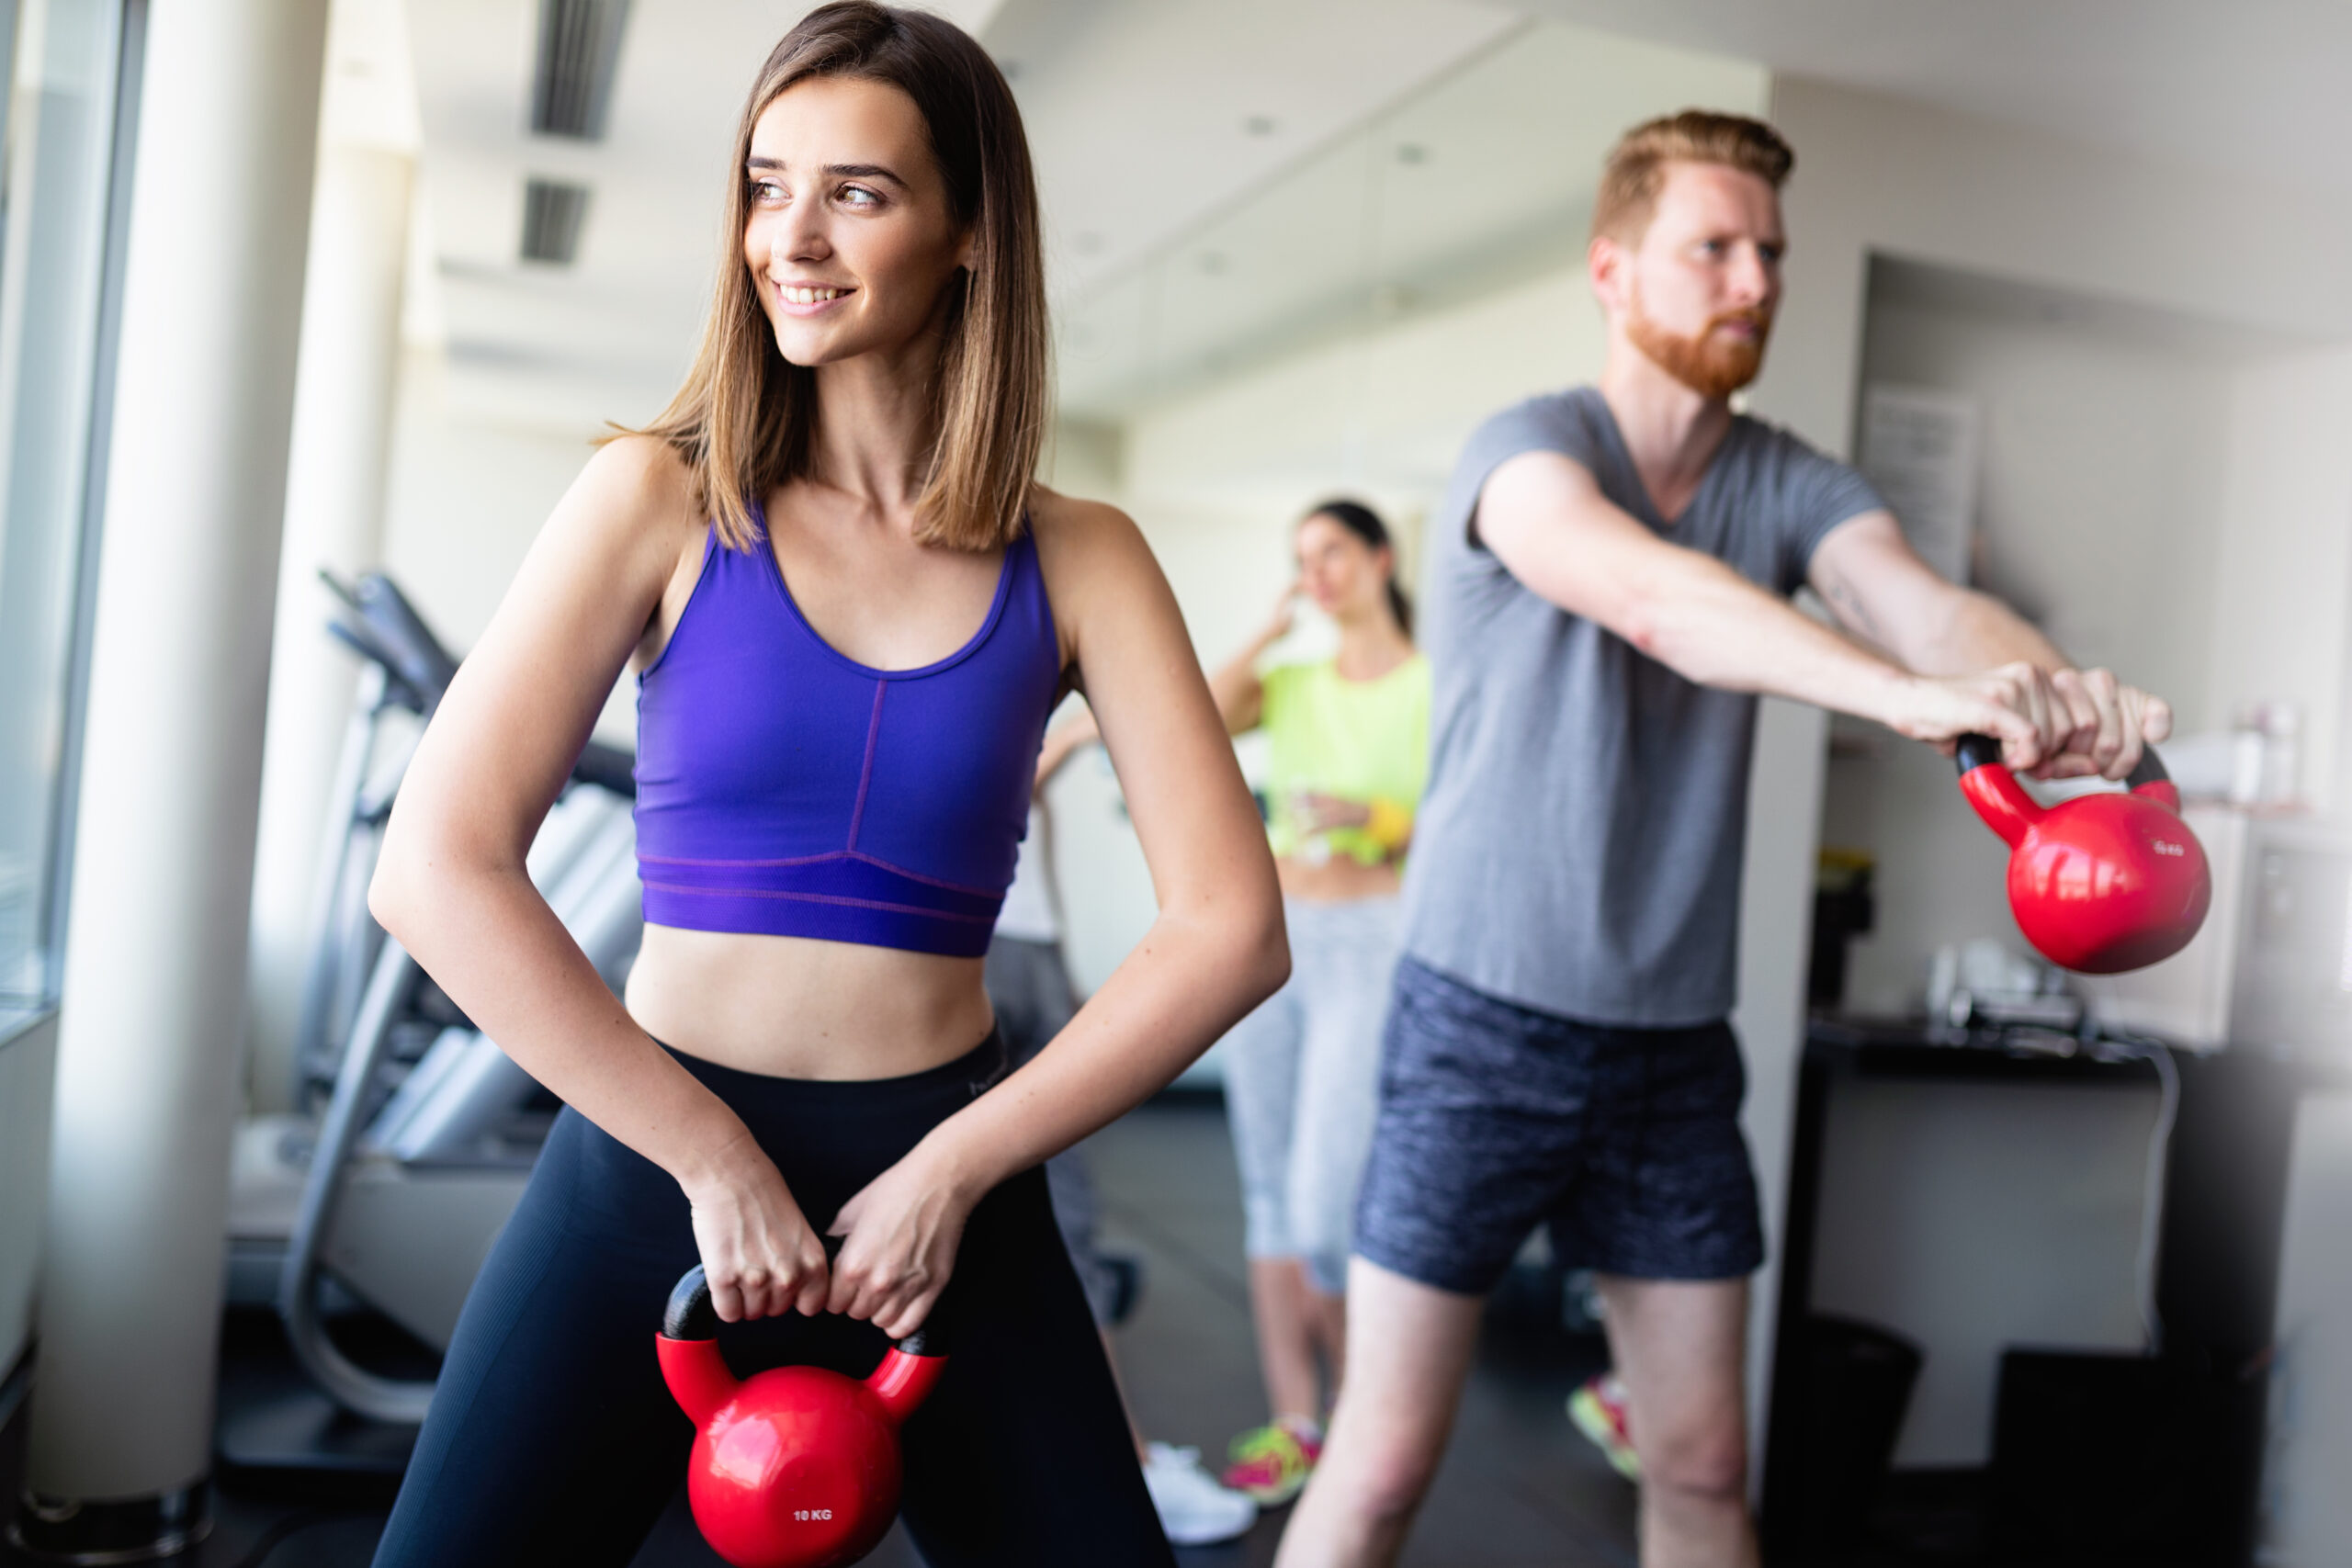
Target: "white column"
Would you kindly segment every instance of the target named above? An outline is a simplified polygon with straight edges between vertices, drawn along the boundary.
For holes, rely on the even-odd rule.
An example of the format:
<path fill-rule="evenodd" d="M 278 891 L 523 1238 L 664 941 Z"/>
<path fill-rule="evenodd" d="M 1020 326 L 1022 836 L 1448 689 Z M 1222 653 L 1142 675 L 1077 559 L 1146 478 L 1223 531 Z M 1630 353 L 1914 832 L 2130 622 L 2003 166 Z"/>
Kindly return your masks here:
<path fill-rule="evenodd" d="M 334 604 L 315 574 L 323 566 L 346 578 L 380 563 L 385 482 L 399 365 L 401 289 L 411 199 L 413 160 L 403 152 L 329 142 L 320 152 L 311 225 L 278 579 L 251 928 L 251 1082 L 255 1110 L 281 1110 L 290 1103 L 294 1040 L 311 940 L 320 845 L 356 666 L 322 631 Z"/>
<path fill-rule="evenodd" d="M 209 1464 L 230 1136 L 243 1025 L 247 928 L 268 666 L 327 0 L 175 0 L 152 7 L 143 75 L 62 1006 L 44 1287 L 27 1485 L 37 1495 L 96 1505 L 23 1518 L 52 1549 L 191 1517 Z"/>
<path fill-rule="evenodd" d="M 1821 709 L 1777 698 L 1760 703 L 1747 809 L 1740 932 L 1739 999 L 1733 1020 L 1745 1052 L 1748 1088 L 1742 1118 L 1757 1179 L 1766 1242 L 1766 1263 L 1751 1277 L 1747 1371 L 1751 1493 L 1760 1500 L 1785 1237 L 1784 1227 L 1800 1067 L 1806 1037 L 1812 897 L 1818 847 L 1820 806 L 1826 760 L 1827 718 Z"/>

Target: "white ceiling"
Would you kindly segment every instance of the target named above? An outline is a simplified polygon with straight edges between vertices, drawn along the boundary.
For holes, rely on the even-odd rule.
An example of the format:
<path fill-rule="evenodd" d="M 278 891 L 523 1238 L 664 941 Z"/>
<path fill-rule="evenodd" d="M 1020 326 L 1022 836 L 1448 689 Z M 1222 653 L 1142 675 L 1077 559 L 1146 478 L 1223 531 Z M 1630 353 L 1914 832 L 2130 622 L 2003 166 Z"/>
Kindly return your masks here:
<path fill-rule="evenodd" d="M 1521 10 L 1597 28 L 1753 59 L 1771 68 L 2056 131 L 2080 140 L 2335 191 L 2352 192 L 2352 11 L 2343 0 L 1513 0 Z"/>
<path fill-rule="evenodd" d="M 729 132 L 758 62 L 805 6 L 722 0 L 639 0 L 630 10 L 605 141 L 588 145 L 528 135 L 524 127 L 537 0 L 406 0 L 422 114 L 425 190 L 435 262 L 423 286 L 438 299 L 422 318 L 447 339 L 451 395 L 469 413 L 570 429 L 650 415 L 683 372 L 706 300 Z M 1517 22 L 1508 10 L 1453 0 L 995 0 L 933 5 L 971 27 L 1011 68 L 1035 150 L 1047 215 L 1049 275 L 1059 300 L 1148 254 Z M 533 174 L 582 181 L 594 189 L 577 264 L 560 271 L 517 262 L 523 182 Z"/>
<path fill-rule="evenodd" d="M 1609 59 L 1747 61 L 2161 155 L 2352 192 L 2340 151 L 2352 137 L 2352 7 L 2332 0 L 933 0 L 980 36 L 1013 76 L 1041 175 L 1066 390 L 1077 407 L 1101 414 L 1232 367 L 1379 304 L 1459 288 L 1552 246 L 1575 224 L 1592 141 L 1649 104 Z M 684 370 L 707 294 L 729 133 L 758 61 L 804 7 L 796 0 L 637 0 L 631 8 L 607 139 L 593 146 L 528 136 L 524 129 L 537 0 L 388 0 L 405 8 L 421 117 L 432 307 L 416 315 L 447 342 L 451 399 L 481 416 L 576 429 L 650 415 Z M 555 270 L 516 261 L 523 180 L 533 174 L 582 180 L 594 189 L 578 264 Z M 1646 53 L 1624 41 L 1566 49 L 1574 34 L 1533 17 L 1673 46 Z M 1396 152 L 1408 141 L 1429 154 L 1409 164 Z M 1482 149 L 1474 171 L 1452 152 Z"/>
<path fill-rule="evenodd" d="M 1012 76 L 1037 164 L 1057 298 L 1078 298 L 1359 126 L 1369 112 L 1403 96 L 1518 25 L 1520 18 L 1503 6 L 1451 0 L 1007 0 L 985 40 Z"/>
<path fill-rule="evenodd" d="M 1599 171 L 1607 148 L 1629 124 L 1697 102 L 1752 113 L 1766 107 L 1768 76 L 1756 65 L 1552 22 L 1521 22 L 1325 146 L 1149 252 L 1102 271 L 1062 307 L 1057 316 L 1059 390 L 1065 412 L 1103 420 L 1386 318 L 1472 297 L 1571 263 L 1583 251 Z"/>

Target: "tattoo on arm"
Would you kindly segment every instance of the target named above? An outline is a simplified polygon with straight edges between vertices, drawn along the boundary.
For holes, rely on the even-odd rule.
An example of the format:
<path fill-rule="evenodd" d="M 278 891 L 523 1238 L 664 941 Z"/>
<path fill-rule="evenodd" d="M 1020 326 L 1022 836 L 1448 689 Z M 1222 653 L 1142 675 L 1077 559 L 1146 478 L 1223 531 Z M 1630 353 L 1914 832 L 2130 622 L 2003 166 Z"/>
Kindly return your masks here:
<path fill-rule="evenodd" d="M 1842 574 L 1825 571 L 1823 584 L 1833 607 L 1847 625 L 1882 646 L 1885 646 L 1885 639 L 1865 604 Z"/>

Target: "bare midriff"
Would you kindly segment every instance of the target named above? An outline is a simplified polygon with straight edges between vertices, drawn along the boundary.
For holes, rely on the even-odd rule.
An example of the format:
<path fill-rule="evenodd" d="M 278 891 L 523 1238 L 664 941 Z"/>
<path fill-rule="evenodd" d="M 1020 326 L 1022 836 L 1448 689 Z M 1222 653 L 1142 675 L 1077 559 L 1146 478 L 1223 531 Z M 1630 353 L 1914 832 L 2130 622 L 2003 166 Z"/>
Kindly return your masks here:
<path fill-rule="evenodd" d="M 1343 855 L 1317 863 L 1294 857 L 1278 858 L 1276 864 L 1283 897 L 1306 902 L 1338 903 L 1396 895 L 1401 881 L 1394 861 L 1367 865 Z"/>
<path fill-rule="evenodd" d="M 992 1014 L 982 983 L 982 960 L 799 937 L 717 932 L 648 924 L 624 1000 L 632 1017 L 653 1037 L 683 1053 L 741 1071 L 775 1077 L 820 1080 L 877 1079 L 918 1073 L 954 1060 L 980 1043 L 991 1027 Z"/>

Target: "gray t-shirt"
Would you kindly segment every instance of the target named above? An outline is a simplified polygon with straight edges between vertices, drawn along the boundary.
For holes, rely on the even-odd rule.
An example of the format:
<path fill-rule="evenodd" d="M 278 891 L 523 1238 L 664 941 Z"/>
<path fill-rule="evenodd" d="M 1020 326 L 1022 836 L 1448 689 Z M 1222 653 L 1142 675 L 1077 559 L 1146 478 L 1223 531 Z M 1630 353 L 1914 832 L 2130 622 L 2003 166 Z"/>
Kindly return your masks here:
<path fill-rule="evenodd" d="M 1758 585 L 1787 594 L 1804 583 L 1814 547 L 1837 525 L 1883 504 L 1860 475 L 1773 426 L 1738 416 L 1681 517 L 1669 527 L 1654 511 L 1600 392 L 1583 387 L 1530 400 L 1490 419 L 1471 437 L 1450 484 L 1426 578 L 1423 642 L 1432 669 L 1431 765 L 1406 877 L 1403 948 L 1409 956 L 1499 998 L 1586 1021 L 1652 1028 L 1719 1021 L 1733 1009 L 1747 777 L 1757 700 L 1690 682 L 1597 624 L 1562 610 L 1521 585 L 1475 536 L 1476 509 L 1486 479 L 1501 462 L 1531 449 L 1560 452 L 1590 471 L 1608 498 L 1667 540 L 1714 556 Z"/>

